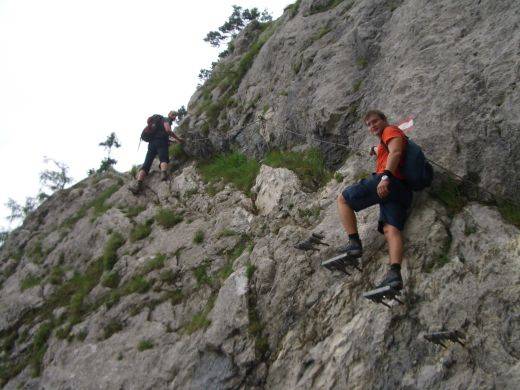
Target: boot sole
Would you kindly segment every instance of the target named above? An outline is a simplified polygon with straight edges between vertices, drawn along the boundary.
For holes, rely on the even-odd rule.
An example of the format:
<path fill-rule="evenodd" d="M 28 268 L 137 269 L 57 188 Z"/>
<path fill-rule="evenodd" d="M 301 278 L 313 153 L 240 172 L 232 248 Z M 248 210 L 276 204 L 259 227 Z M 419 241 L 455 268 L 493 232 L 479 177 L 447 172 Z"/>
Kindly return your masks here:
<path fill-rule="evenodd" d="M 357 258 L 361 257 L 363 253 L 362 251 L 338 251 L 339 254 L 346 254 L 350 257 Z"/>
<path fill-rule="evenodd" d="M 383 284 L 376 286 L 376 289 L 386 287 L 390 287 L 395 290 L 402 290 L 403 288 L 404 287 L 402 282 L 397 281 L 393 281 L 393 282 Z"/>

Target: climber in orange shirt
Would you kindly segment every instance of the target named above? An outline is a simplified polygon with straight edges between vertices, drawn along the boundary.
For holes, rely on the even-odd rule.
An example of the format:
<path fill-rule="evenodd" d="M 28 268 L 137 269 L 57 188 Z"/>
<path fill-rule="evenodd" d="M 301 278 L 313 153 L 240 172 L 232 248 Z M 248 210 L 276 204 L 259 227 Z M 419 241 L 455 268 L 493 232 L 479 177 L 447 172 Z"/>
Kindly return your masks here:
<path fill-rule="evenodd" d="M 362 253 L 362 245 L 358 232 L 355 212 L 362 210 L 378 203 L 380 209 L 378 231 L 384 234 L 389 248 L 389 269 L 382 281 L 377 287 L 391 286 L 397 290 L 402 289 L 401 265 L 403 254 L 403 241 L 402 232 L 412 200 L 412 191 L 406 184 L 400 168 L 403 163 L 408 139 L 398 127 L 389 124 L 385 114 L 378 110 L 371 110 L 364 116 L 364 121 L 370 132 L 379 138 L 379 146 L 371 148 L 370 154 L 376 156 L 376 171 L 372 176 L 346 188 L 338 197 L 337 202 L 341 222 L 349 238 L 348 244 L 339 248 L 339 252 L 344 252 L 353 257 L 360 257 Z"/>

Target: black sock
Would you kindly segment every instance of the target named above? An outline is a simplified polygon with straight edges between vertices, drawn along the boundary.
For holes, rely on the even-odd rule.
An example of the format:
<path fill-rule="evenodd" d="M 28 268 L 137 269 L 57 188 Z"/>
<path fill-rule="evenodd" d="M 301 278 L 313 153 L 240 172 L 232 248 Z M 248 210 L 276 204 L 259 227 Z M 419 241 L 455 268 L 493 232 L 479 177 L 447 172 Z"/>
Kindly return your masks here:
<path fill-rule="evenodd" d="M 401 265 L 396 263 L 390 265 L 390 269 L 400 273 L 401 269 Z"/>
<path fill-rule="evenodd" d="M 358 233 L 354 233 L 356 234 L 350 234 L 348 235 L 349 239 L 350 240 L 354 240 L 358 242 L 360 242 L 360 238 Z"/>

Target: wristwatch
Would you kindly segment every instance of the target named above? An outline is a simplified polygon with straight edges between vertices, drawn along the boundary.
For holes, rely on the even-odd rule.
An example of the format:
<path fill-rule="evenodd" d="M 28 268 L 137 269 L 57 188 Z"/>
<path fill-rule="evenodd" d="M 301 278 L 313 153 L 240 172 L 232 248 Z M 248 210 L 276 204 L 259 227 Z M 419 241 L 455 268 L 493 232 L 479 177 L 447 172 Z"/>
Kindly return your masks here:
<path fill-rule="evenodd" d="M 385 180 L 389 180 L 389 176 L 388 175 L 384 175 L 381 177 L 381 181 Z"/>

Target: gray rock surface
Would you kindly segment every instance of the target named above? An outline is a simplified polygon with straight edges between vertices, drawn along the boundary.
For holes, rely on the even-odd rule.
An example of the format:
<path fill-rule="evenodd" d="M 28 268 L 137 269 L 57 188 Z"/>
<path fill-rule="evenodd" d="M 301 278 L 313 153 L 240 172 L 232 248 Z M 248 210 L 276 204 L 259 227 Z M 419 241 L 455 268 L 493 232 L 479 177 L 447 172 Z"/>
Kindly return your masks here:
<path fill-rule="evenodd" d="M 302 203 L 303 194 L 299 179 L 293 172 L 285 168 L 272 168 L 263 164 L 254 184 L 252 191 L 257 194 L 255 204 L 261 215 L 267 215 L 287 208 L 287 205 L 298 203 Z"/>
<path fill-rule="evenodd" d="M 198 194 L 185 199 L 183 207 L 191 217 L 168 229 L 153 223 L 150 235 L 134 242 L 126 239 L 138 219 L 145 221 L 156 213 L 143 211 L 130 218 L 124 212 L 128 199 L 119 192 L 128 191 L 124 185 L 109 198 L 117 199 L 104 214 L 94 218 L 92 209 L 67 230 L 63 240 L 37 265 L 26 254 L 2 287 L 2 341 L 14 343 L 5 353 L 13 361 L 22 360 L 48 318 L 55 324 L 44 342 L 40 376 L 33 380 L 32 364 L 11 377 L 5 387 L 53 388 L 280 388 L 489 388 L 514 388 L 518 383 L 519 338 L 520 236 L 517 228 L 504 222 L 495 209 L 472 202 L 451 218 L 440 203 L 421 193 L 406 228 L 405 305 L 387 309 L 364 300 L 360 295 L 383 275 L 386 255 L 384 241 L 376 229 L 377 210 L 371 209 L 359 213 L 360 232 L 366 244 L 362 270 L 345 279 L 320 268 L 319 262 L 333 253 L 332 247 L 311 255 L 292 248 L 295 242 L 308 235 L 310 230 L 294 224 L 292 217 L 269 219 L 247 212 L 245 195 L 229 187 L 210 198 L 198 177 Z M 126 240 L 118 250 L 114 268 L 120 276 L 119 287 L 92 286 L 87 291 L 78 322 L 72 320 L 74 300 L 56 301 L 62 287 L 78 276 L 66 272 L 60 285 L 42 284 L 20 291 L 20 283 L 28 273 L 47 277 L 54 262 L 83 276 L 106 251 L 108 232 L 119 231 Z M 337 217 L 335 198 L 345 184 L 332 180 L 321 191 L 298 198 L 278 198 L 283 208 L 289 201 L 302 208 L 307 201 L 323 207 L 312 231 L 326 232 L 326 241 L 335 247 L 345 239 Z M 446 350 L 425 342 L 423 334 L 444 329 L 463 330 L 466 346 L 452 345 Z M 351 182 L 363 165 L 348 161 L 341 169 L 345 182 Z M 296 184 L 288 180 L 277 183 L 272 192 L 289 193 Z M 229 257 L 241 241 L 241 237 L 250 237 L 250 249 Z M 55 231 L 30 230 L 43 241 Z M 209 212 L 190 207 L 202 199 L 207 203 Z M 188 166 L 174 175 L 197 175 L 192 166 Z M 193 242 L 195 231 L 205 229 L 204 241 Z M 14 262 L 7 254 L 11 244 L 1 250 L 6 265 Z M 276 234 L 259 227 L 264 224 L 278 226 Z M 69 237 L 79 231 L 90 239 Z M 269 180 L 261 184 L 269 194 Z M 63 219 L 49 211 L 48 218 Z M 151 180 L 149 185 L 153 191 L 156 184 Z M 46 295 L 44 286 L 53 287 Z M 71 329 L 62 337 L 62 329 Z M 69 293 L 76 296 L 80 288 Z"/>
<path fill-rule="evenodd" d="M 232 99 L 243 105 L 225 107 L 215 128 L 218 139 L 213 139 L 210 132 L 211 145 L 196 144 L 200 151 L 219 150 L 235 144 L 247 153 L 261 158 L 269 148 L 289 148 L 310 144 L 324 151 L 330 163 L 338 167 L 348 153 L 345 147 L 311 140 L 318 139 L 345 145 L 352 149 L 365 149 L 371 140 L 360 119 L 365 110 L 376 107 L 387 113 L 393 122 L 415 115 L 415 129 L 408 134 L 423 146 L 433 160 L 488 187 L 518 199 L 518 194 L 506 183 L 520 181 L 518 156 L 520 152 L 520 142 L 514 133 L 520 124 L 518 82 L 520 75 L 518 46 L 520 42 L 519 5 L 516 0 L 475 2 L 470 0 L 450 1 L 407 0 L 403 1 L 345 0 L 326 12 L 309 13 L 311 7 L 328 1 L 302 0 L 295 17 L 288 10 L 277 22 L 273 34 L 259 52 Z M 187 134 L 200 131 L 201 118 L 196 107 L 201 104 L 202 95 L 200 90 L 190 100 L 190 113 L 186 120 Z M 221 71 L 239 55 L 235 53 L 222 61 Z M 227 139 L 222 140 L 221 132 L 228 128 Z M 218 95 L 213 94 L 214 101 L 218 103 Z"/>

